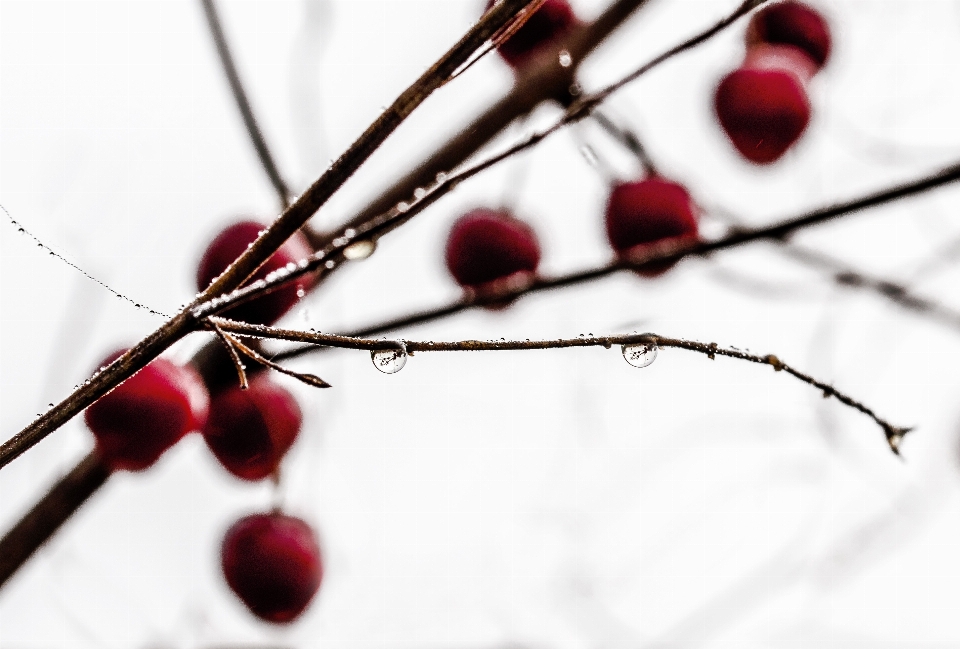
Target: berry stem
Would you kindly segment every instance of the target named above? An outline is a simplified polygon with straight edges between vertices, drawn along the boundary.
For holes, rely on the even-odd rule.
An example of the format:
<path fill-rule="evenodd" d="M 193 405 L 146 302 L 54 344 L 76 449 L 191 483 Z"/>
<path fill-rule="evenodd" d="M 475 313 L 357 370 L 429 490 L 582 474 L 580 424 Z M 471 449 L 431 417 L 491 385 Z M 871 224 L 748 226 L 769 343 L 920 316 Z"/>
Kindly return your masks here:
<path fill-rule="evenodd" d="M 231 53 L 214 0 L 200 0 L 220 62 L 236 104 L 262 167 L 277 194 L 282 210 L 289 206 L 292 193 L 281 175 L 267 144 L 251 106 Z"/>

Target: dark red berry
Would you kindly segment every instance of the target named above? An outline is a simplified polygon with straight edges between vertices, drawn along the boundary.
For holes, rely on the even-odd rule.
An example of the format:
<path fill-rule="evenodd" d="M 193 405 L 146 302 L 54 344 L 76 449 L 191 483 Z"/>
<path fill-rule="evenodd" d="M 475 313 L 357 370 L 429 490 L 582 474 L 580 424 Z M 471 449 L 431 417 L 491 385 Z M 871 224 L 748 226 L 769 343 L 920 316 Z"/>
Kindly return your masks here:
<path fill-rule="evenodd" d="M 157 461 L 162 454 L 189 432 L 202 428 L 206 420 L 209 407 L 209 396 L 201 378 L 192 368 L 179 366 L 163 357 L 155 360 L 85 410 L 85 422 L 95 436 L 97 452 L 112 470 L 143 470 Z M 102 362 L 105 366 L 123 354 L 122 350 L 113 354 Z"/>
<path fill-rule="evenodd" d="M 212 241 L 202 256 L 197 273 L 197 290 L 205 290 L 236 258 L 240 256 L 266 227 L 257 221 L 242 221 L 227 227 Z M 309 289 L 309 278 L 302 277 L 283 288 L 247 303 L 239 305 L 221 314 L 225 317 L 257 324 L 270 324 L 276 321 L 299 300 L 298 291 Z M 248 283 L 264 278 L 271 272 L 297 262 L 311 254 L 310 247 L 303 233 L 297 232 L 285 242 L 275 254 L 262 266 Z"/>
<path fill-rule="evenodd" d="M 281 460 L 298 436 L 302 421 L 301 411 L 294 396 L 286 389 L 274 383 L 267 374 L 261 374 L 251 379 L 248 390 L 242 390 L 237 386 L 229 388 L 214 396 L 211 402 L 210 415 L 203 430 L 204 439 L 213 453 L 225 468 L 237 477 L 248 480 L 259 480 L 271 475 L 277 468 Z"/>
<path fill-rule="evenodd" d="M 715 97 L 715 110 L 720 123 L 736 148 L 743 156 L 754 163 L 765 164 L 776 161 L 799 139 L 809 123 L 811 109 L 805 90 L 794 74 L 780 70 L 747 69 L 741 68 L 725 76 L 718 86 Z"/>
<path fill-rule="evenodd" d="M 695 207 L 687 191 L 683 186 L 658 177 L 617 185 L 612 189 L 606 208 L 605 222 L 608 239 L 619 256 L 626 256 L 646 246 L 674 239 L 695 239 L 698 235 L 698 225 Z M 661 262 L 645 266 L 635 272 L 646 277 L 655 277 L 667 271 L 677 262 Z"/>
<path fill-rule="evenodd" d="M 515 32 L 504 42 L 499 45 L 498 51 L 507 63 L 515 68 L 521 67 L 533 56 L 542 52 L 552 43 L 566 34 L 577 22 L 577 18 L 567 0 L 546 0 L 542 6 Z M 487 5 L 487 9 L 493 6 L 494 1 L 490 0 Z"/>
<path fill-rule="evenodd" d="M 817 69 L 823 67 L 829 57 L 831 50 L 831 37 L 828 24 L 821 14 L 804 3 L 788 0 L 780 3 L 770 5 L 755 13 L 750 22 L 747 32 L 747 44 L 749 48 L 758 43 L 789 45 L 801 49 L 816 65 Z"/>
<path fill-rule="evenodd" d="M 248 516 L 237 521 L 226 533 L 221 547 L 221 564 L 227 583 L 254 615 L 273 623 L 291 622 L 304 611 L 318 590 L 321 582 L 323 570 L 317 539 L 311 527 L 301 519 L 275 512 Z"/>
<path fill-rule="evenodd" d="M 532 280 L 540 260 L 541 253 L 536 235 L 530 226 L 506 212 L 480 208 L 469 212 L 454 223 L 447 241 L 445 253 L 446 264 L 457 283 L 482 295 L 496 294 L 509 290 L 512 286 Z"/>

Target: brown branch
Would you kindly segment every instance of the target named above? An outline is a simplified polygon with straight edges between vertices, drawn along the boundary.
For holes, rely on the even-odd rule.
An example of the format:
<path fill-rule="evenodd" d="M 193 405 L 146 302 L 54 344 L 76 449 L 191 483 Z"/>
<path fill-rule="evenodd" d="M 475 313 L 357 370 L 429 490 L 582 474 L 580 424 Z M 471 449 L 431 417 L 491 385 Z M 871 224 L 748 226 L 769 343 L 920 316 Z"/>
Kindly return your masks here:
<path fill-rule="evenodd" d="M 413 111 L 495 33 L 532 0 L 503 0 L 494 7 L 449 51 L 401 95 L 320 178 L 275 221 L 266 229 L 262 235 L 183 311 L 87 382 L 64 400 L 0 446 L 0 470 L 5 466 L 102 396 L 141 369 L 171 345 L 198 326 L 191 313 L 197 305 L 233 289 L 244 281 L 282 245 L 284 241 L 303 225 Z"/>
<path fill-rule="evenodd" d="M 24 516 L 0 541 L 0 588 L 29 557 L 34 554 L 83 503 L 91 495 L 106 482 L 111 474 L 110 469 L 103 464 L 95 453 L 90 453 L 72 470 L 55 484 L 39 503 Z"/>
<path fill-rule="evenodd" d="M 821 391 L 826 399 L 831 397 L 869 417 L 882 428 L 892 451 L 898 455 L 901 438 L 911 429 L 893 425 L 881 418 L 870 408 L 833 387 L 794 368 L 773 355 L 755 355 L 735 349 L 719 347 L 716 343 L 707 343 L 664 337 L 652 333 L 605 336 L 581 336 L 576 338 L 547 340 L 469 340 L 450 342 L 398 340 L 375 340 L 337 335 L 284 329 L 217 319 L 215 325 L 226 331 L 246 336 L 305 343 L 318 346 L 369 351 L 405 349 L 407 353 L 427 352 L 482 351 L 521 351 L 575 348 L 580 347 L 602 347 L 609 349 L 615 345 L 645 345 L 653 349 L 664 347 L 680 348 L 706 355 L 712 359 L 717 355 L 772 366 L 776 372 L 783 371 Z"/>
<path fill-rule="evenodd" d="M 250 104 L 226 39 L 214 0 L 201 0 L 201 4 L 225 75 L 228 81 L 232 94 L 245 126 L 246 130 L 255 149 L 261 165 L 278 197 L 282 208 L 286 208 L 289 204 L 292 193 L 281 175 L 268 147 Z"/>

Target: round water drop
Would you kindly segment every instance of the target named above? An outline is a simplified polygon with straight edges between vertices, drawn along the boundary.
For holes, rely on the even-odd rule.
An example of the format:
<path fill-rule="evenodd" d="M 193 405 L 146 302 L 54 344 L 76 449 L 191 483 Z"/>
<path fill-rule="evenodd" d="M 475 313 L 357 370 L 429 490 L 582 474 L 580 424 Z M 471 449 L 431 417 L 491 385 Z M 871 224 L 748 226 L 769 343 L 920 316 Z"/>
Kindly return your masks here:
<path fill-rule="evenodd" d="M 439 184 L 445 183 L 448 178 L 448 174 L 445 172 L 438 172 L 436 175 L 436 182 Z"/>
<path fill-rule="evenodd" d="M 622 353 L 624 358 L 631 366 L 639 368 L 644 368 L 650 365 L 656 360 L 658 353 L 658 348 L 656 344 L 650 343 L 636 343 L 622 345 Z"/>
<path fill-rule="evenodd" d="M 407 361 L 407 353 L 405 348 L 401 343 L 400 347 L 391 349 L 373 350 L 371 353 L 371 358 L 374 366 L 381 372 L 388 374 L 393 374 L 399 372 L 405 365 Z"/>
<path fill-rule="evenodd" d="M 572 56 L 569 51 L 565 50 L 559 52 L 558 59 L 559 63 L 562 67 L 566 68 L 571 66 L 573 61 Z"/>
<path fill-rule="evenodd" d="M 306 291 L 302 288 L 298 288 L 297 293 L 296 292 L 297 297 L 301 299 L 305 297 L 306 295 Z"/>
<path fill-rule="evenodd" d="M 343 252 L 344 257 L 349 260 L 361 260 L 369 257 L 376 251 L 376 243 L 370 240 L 362 240 L 354 243 L 344 249 Z"/>
<path fill-rule="evenodd" d="M 403 202 L 399 202 L 396 207 L 397 211 L 401 213 L 405 213 L 409 211 L 410 207 L 409 203 Z"/>
<path fill-rule="evenodd" d="M 414 192 L 414 195 L 417 200 L 421 200 L 427 195 L 427 191 L 421 187 L 417 187 Z"/>

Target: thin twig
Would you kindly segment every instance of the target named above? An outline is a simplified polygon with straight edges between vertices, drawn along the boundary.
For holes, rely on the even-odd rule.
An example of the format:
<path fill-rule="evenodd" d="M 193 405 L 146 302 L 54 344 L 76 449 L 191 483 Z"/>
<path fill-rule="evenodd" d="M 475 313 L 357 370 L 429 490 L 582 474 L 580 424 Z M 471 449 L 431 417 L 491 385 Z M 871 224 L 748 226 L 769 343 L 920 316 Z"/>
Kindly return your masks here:
<path fill-rule="evenodd" d="M 833 387 L 783 362 L 775 355 L 755 355 L 737 349 L 720 347 L 716 344 L 664 337 L 652 333 L 603 336 L 581 336 L 576 338 L 547 340 L 469 340 L 450 342 L 398 340 L 375 340 L 246 324 L 217 318 L 214 324 L 229 332 L 247 336 L 312 344 L 318 346 L 369 351 L 405 349 L 407 353 L 427 352 L 482 351 L 518 351 L 560 349 L 580 347 L 602 347 L 644 345 L 651 349 L 662 347 L 680 348 L 706 355 L 712 359 L 718 355 L 771 366 L 778 372 L 783 371 L 820 390 L 825 398 L 834 397 L 842 403 L 868 416 L 882 428 L 892 451 L 898 455 L 900 440 L 911 428 L 897 427 L 881 418 L 870 408 Z"/>
<path fill-rule="evenodd" d="M 270 151 L 254 114 L 238 72 L 222 27 L 214 0 L 201 0 L 201 4 L 225 75 L 228 81 L 233 97 L 242 117 L 245 127 L 263 168 L 280 201 L 282 209 L 289 205 L 292 193 L 282 177 Z"/>
<path fill-rule="evenodd" d="M 591 114 L 592 119 L 606 131 L 612 137 L 635 156 L 643 169 L 644 174 L 648 176 L 657 176 L 659 171 L 640 140 L 634 132 L 617 124 L 604 113 L 595 109 Z"/>
<path fill-rule="evenodd" d="M 189 305 L 182 311 L 59 403 L 0 446 L 0 470 L 5 466 L 115 387 L 145 366 L 170 346 L 198 327 L 198 323 L 191 314 L 198 305 L 235 288 L 245 281 L 342 186 L 404 120 L 465 61 L 502 27 L 510 21 L 531 0 L 503 0 L 482 17 L 456 45 L 406 90 L 400 96 L 300 198 L 287 208 L 281 216 L 268 227 L 260 237 Z"/>

